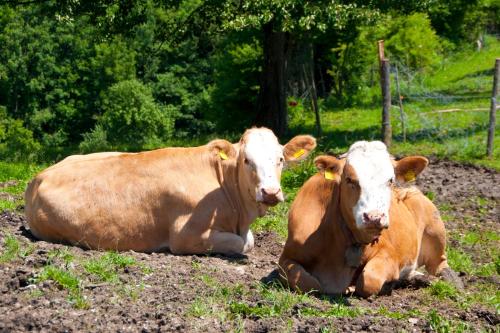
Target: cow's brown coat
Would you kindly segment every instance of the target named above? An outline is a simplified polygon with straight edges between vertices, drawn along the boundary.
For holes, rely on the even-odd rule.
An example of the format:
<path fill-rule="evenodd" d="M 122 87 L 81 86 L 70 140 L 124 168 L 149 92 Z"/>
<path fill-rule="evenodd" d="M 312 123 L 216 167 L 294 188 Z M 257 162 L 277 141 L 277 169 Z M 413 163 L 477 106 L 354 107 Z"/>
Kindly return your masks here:
<path fill-rule="evenodd" d="M 385 283 L 403 278 L 410 278 L 417 274 L 413 269 L 424 265 L 428 273 L 435 275 L 451 271 L 448 267 L 445 252 L 446 239 L 444 225 L 434 204 L 415 187 L 403 188 L 393 187 L 389 213 L 391 222 L 389 228 L 382 231 L 377 242 L 366 244 L 364 240 L 364 232 L 357 229 L 352 217 L 352 207 L 356 200 L 356 192 L 346 182 L 347 175 L 354 177 L 345 165 L 345 159 L 339 160 L 331 156 L 321 156 L 314 160 L 320 172 L 309 179 L 300 190 L 291 208 L 289 215 L 288 238 L 279 262 L 282 280 L 293 288 L 305 292 L 314 290 L 326 293 L 344 293 L 350 285 L 355 285 L 356 291 L 360 296 L 367 296 L 379 293 Z M 427 160 L 421 157 L 410 157 L 399 162 L 393 162 L 397 180 L 404 181 L 403 175 L 411 169 L 416 174 L 420 173 L 427 164 Z M 333 180 L 325 179 L 325 171 L 334 175 Z"/>
<path fill-rule="evenodd" d="M 29 185 L 25 195 L 26 203 L 25 211 L 31 231 L 37 237 L 48 241 L 69 243 L 95 249 L 154 251 L 168 248 L 174 253 L 242 253 L 250 250 L 254 243 L 245 238 L 249 235 L 249 227 L 256 217 L 265 213 L 267 206 L 257 202 L 252 195 L 255 191 L 255 174 L 244 170 L 244 155 L 241 151 L 247 136 L 253 129 L 246 132 L 239 143 L 233 144 L 224 140 L 215 140 L 204 146 L 189 148 L 168 148 L 138 153 L 102 153 L 72 156 L 41 172 Z M 316 146 L 315 139 L 309 136 L 297 136 L 286 145 L 284 151 L 285 159 L 289 161 L 296 159 L 289 153 L 303 148 L 302 160 Z"/>

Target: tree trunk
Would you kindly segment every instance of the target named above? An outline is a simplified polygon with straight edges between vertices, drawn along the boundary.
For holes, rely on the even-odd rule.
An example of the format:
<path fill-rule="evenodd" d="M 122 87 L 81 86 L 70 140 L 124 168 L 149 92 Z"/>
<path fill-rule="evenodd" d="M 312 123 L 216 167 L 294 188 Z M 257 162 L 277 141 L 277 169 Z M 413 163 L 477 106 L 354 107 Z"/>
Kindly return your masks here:
<path fill-rule="evenodd" d="M 264 26 L 264 34 L 263 51 L 264 61 L 258 103 L 258 111 L 256 119 L 257 125 L 265 126 L 271 128 L 278 137 L 283 137 L 286 133 L 288 129 L 286 95 L 286 73 L 287 57 L 286 53 L 287 47 L 287 33 L 274 31 L 272 21 Z"/>

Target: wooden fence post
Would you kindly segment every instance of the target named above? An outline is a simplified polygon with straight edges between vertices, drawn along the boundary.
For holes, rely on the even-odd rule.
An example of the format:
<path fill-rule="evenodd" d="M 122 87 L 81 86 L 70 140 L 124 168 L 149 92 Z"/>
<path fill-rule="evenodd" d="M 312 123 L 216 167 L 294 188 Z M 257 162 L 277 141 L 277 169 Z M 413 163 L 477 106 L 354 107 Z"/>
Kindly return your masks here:
<path fill-rule="evenodd" d="M 390 67 L 388 58 L 381 61 L 381 88 L 383 100 L 382 125 L 382 139 L 386 146 L 390 148 L 392 137 L 392 132 L 390 120 L 391 97 L 390 86 Z"/>
<path fill-rule="evenodd" d="M 495 65 L 494 76 L 492 94 L 490 110 L 489 124 L 487 144 L 487 156 L 490 157 L 493 155 L 493 147 L 494 135 L 496 123 L 496 109 L 497 103 L 496 98 L 498 94 L 498 89 L 500 73 L 500 58 L 496 58 Z"/>
<path fill-rule="evenodd" d="M 378 53 L 379 65 L 381 68 L 382 64 L 382 61 L 385 59 L 384 40 L 379 40 L 378 43 Z"/>

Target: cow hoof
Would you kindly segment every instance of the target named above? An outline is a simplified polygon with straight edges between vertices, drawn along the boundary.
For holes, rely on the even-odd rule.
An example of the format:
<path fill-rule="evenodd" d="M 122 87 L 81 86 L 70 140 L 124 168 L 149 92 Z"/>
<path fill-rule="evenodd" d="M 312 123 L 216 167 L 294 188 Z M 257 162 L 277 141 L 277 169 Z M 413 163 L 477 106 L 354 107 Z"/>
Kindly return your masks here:
<path fill-rule="evenodd" d="M 452 268 L 447 267 L 442 270 L 440 274 L 443 280 L 455 286 L 458 290 L 462 290 L 464 289 L 464 285 L 461 279 L 456 272 L 451 269 Z"/>

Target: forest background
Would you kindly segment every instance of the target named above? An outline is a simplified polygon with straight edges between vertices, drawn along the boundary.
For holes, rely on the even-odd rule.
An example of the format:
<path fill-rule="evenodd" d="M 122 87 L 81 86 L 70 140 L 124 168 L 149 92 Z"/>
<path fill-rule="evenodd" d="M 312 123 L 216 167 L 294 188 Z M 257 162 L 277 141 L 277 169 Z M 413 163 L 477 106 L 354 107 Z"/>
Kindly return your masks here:
<path fill-rule="evenodd" d="M 281 0 L 237 1 L 194 0 L 172 1 L 103 0 L 93 1 L 65 0 L 27 1 L 0 1 L 0 159 L 14 161 L 51 162 L 73 153 L 113 150 L 134 151 L 174 145 L 182 146 L 202 144 L 215 137 L 237 140 L 245 128 L 254 125 L 268 125 L 282 140 L 299 132 L 316 133 L 312 102 L 317 98 L 323 132 L 319 135 L 322 150 L 343 150 L 355 139 L 380 139 L 381 101 L 376 41 L 384 38 L 386 56 L 398 70 L 405 110 L 408 134 L 404 141 L 400 132 L 398 110 L 393 117 L 395 153 L 407 153 L 412 145 L 423 153 L 470 160 L 497 168 L 498 148 L 492 161 L 483 157 L 488 112 L 465 112 L 489 106 L 494 59 L 500 55 L 499 32 L 500 0 L 404 1 L 387 0 L 327 1 Z M 447 115 L 434 109 L 449 109 L 452 102 L 459 112 Z"/>

